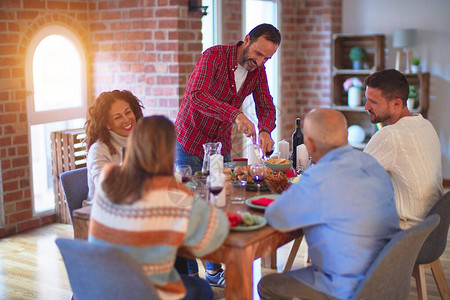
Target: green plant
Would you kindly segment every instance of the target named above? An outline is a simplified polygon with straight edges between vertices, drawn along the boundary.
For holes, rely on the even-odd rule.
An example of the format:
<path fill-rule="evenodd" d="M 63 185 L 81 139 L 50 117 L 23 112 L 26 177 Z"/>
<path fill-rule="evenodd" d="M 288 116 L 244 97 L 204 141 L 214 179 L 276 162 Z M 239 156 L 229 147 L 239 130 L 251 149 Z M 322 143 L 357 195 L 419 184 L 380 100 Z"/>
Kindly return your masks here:
<path fill-rule="evenodd" d="M 364 60 L 367 56 L 365 49 L 359 46 L 354 46 L 350 51 L 349 56 L 352 61 L 364 61 Z"/>
<path fill-rule="evenodd" d="M 421 61 L 419 57 L 413 57 L 412 60 L 412 65 L 418 65 L 416 66 L 420 65 L 420 63 Z"/>
<path fill-rule="evenodd" d="M 411 85 L 409 87 L 409 93 L 408 98 L 416 98 L 418 94 L 416 91 L 415 86 Z"/>

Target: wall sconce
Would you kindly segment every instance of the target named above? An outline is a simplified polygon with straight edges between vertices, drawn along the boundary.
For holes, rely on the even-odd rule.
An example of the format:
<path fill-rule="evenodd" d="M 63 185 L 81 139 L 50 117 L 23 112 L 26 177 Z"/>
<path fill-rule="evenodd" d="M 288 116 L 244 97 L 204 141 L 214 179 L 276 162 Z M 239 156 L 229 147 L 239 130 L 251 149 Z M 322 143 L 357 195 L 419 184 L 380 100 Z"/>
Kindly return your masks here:
<path fill-rule="evenodd" d="M 392 46 L 395 48 L 402 48 L 402 50 L 397 50 L 396 57 L 396 65 L 395 69 L 402 72 L 409 73 L 411 72 L 411 67 L 410 69 L 411 63 L 412 53 L 411 48 L 416 45 L 417 29 L 395 29 L 393 35 L 393 42 Z M 405 54 L 406 56 L 406 66 L 403 71 L 403 65 Z"/>
<path fill-rule="evenodd" d="M 208 6 L 200 6 L 198 2 L 202 0 L 188 0 L 189 7 L 189 11 L 201 11 L 203 16 L 207 15 L 207 10 Z"/>

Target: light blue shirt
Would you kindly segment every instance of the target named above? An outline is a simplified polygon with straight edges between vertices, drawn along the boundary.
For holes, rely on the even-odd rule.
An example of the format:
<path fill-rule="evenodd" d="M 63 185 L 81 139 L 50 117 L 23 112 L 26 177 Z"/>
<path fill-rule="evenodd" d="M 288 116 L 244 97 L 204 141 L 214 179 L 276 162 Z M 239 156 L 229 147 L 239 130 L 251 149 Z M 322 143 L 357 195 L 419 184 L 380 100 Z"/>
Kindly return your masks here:
<path fill-rule="evenodd" d="M 271 226 L 282 232 L 302 228 L 308 245 L 308 251 L 312 266 L 287 273 L 318 290 L 341 299 L 350 298 L 369 267 L 383 247 L 399 229 L 392 184 L 386 171 L 373 157 L 349 146 L 344 146 L 332 150 L 322 157 L 316 165 L 306 171 L 298 182 L 294 184 L 266 209 L 265 216 Z"/>

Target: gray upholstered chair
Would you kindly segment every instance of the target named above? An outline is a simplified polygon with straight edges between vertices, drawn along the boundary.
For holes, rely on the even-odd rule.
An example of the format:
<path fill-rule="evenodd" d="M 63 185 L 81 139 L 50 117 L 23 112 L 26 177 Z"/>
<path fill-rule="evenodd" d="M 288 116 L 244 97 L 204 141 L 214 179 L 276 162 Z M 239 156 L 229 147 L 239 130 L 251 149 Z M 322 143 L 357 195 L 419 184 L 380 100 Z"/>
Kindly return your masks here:
<path fill-rule="evenodd" d="M 433 232 L 429 235 L 420 251 L 414 267 L 413 275 L 416 281 L 418 300 L 427 299 L 426 283 L 425 278 L 425 267 L 430 267 L 442 299 L 450 299 L 450 294 L 440 258 L 446 248 L 450 219 L 450 192 L 447 192 L 431 209 L 428 215 L 437 214 L 440 216 L 440 223 Z"/>
<path fill-rule="evenodd" d="M 104 300 L 152 299 L 159 299 L 157 295 L 156 290 L 137 262 L 128 254 L 115 247 L 104 245 L 91 243 L 81 240 L 75 240 L 63 238 L 57 238 L 55 242 L 59 248 L 63 258 L 75 300 L 96 300 L 100 299 Z"/>
<path fill-rule="evenodd" d="M 60 174 L 61 183 L 64 191 L 65 196 L 65 200 L 69 211 L 70 218 L 73 224 L 72 214 L 74 210 L 82 207 L 82 202 L 87 199 L 88 191 L 87 170 L 86 166 L 78 169 L 67 171 Z"/>
<path fill-rule="evenodd" d="M 410 291 L 411 276 L 417 256 L 426 238 L 438 224 L 440 219 L 438 215 L 433 215 L 428 217 L 422 222 L 415 226 L 407 230 L 398 232 L 383 249 L 367 271 L 366 275 L 355 292 L 354 299 L 363 299 L 367 300 L 376 299 L 397 299 L 395 300 L 407 299 Z"/>

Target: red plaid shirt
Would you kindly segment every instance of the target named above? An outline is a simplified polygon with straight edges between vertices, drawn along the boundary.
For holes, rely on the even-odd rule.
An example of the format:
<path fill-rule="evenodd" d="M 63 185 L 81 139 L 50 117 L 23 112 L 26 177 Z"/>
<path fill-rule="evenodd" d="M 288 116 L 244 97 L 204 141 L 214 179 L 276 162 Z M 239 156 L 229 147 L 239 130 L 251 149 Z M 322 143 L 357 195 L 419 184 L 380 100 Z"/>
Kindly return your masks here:
<path fill-rule="evenodd" d="M 260 68 L 248 73 L 239 93 L 237 94 L 234 73 L 237 68 L 237 48 L 242 42 L 232 46 L 221 45 L 208 48 L 199 59 L 189 80 L 175 123 L 178 141 L 181 145 L 184 151 L 191 155 L 202 158 L 203 153 L 202 144 L 209 142 L 222 142 L 222 155 L 228 155 L 231 150 L 231 134 L 233 123 L 245 98 L 252 93 L 255 102 L 259 131 L 263 130 L 270 133 L 275 127 L 275 110 L 269 90 L 266 75 L 265 68 Z"/>

